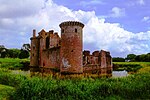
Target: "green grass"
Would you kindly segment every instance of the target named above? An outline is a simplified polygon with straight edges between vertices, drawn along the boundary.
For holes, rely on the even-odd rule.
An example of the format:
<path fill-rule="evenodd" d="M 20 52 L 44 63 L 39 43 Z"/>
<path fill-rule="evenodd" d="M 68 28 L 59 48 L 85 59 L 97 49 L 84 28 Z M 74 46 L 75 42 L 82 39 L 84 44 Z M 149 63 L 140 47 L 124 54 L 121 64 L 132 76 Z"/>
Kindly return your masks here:
<path fill-rule="evenodd" d="M 25 59 L 13 58 L 0 58 L 0 68 L 4 68 L 13 69 L 20 69 L 24 67 L 23 63 L 27 63 L 25 62 L 29 63 L 29 59 Z"/>
<path fill-rule="evenodd" d="M 0 58 L 0 62 L 7 63 L 13 63 L 23 61 L 29 61 L 29 59 L 25 59 L 13 58 Z"/>
<path fill-rule="evenodd" d="M 10 86 L 0 84 L 0 100 L 8 99 L 10 95 L 11 94 L 12 94 L 14 90 L 14 88 Z"/>

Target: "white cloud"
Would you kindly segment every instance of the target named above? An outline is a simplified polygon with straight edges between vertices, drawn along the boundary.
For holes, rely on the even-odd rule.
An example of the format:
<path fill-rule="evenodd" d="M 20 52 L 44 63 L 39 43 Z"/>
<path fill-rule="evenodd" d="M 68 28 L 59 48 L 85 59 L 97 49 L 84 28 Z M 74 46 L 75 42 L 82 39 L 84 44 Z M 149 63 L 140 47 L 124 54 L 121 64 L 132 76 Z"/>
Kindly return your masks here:
<path fill-rule="evenodd" d="M 24 16 L 17 18 L 7 18 L 9 19 L 2 18 L 4 19 L 3 23 L 5 23 L 5 26 L 3 26 L 3 30 L 1 27 L 0 31 L 0 35 L 1 35 L 0 39 L 0 43 L 1 43 L 9 47 L 21 47 L 21 43 L 27 43 L 32 35 L 32 29 L 36 28 L 37 32 L 44 28 L 47 32 L 51 29 L 55 29 L 54 30 L 59 32 L 60 28 L 59 29 L 59 24 L 64 21 L 73 20 L 80 21 L 84 23 L 85 25 L 83 34 L 84 38 L 83 37 L 84 43 L 84 49 L 88 49 L 93 50 L 93 48 L 99 50 L 103 49 L 106 50 L 110 51 L 113 56 L 124 56 L 129 53 L 135 53 L 137 54 L 149 52 L 150 48 L 150 39 L 149 41 L 150 35 L 150 31 L 147 32 L 133 33 L 123 29 L 119 23 L 107 23 L 104 18 L 98 18 L 95 13 L 94 11 L 84 11 L 80 10 L 76 11 L 70 10 L 69 8 L 55 4 L 52 0 L 48 0 L 48 1 L 40 5 L 45 5 L 43 9 L 36 8 L 35 11 L 28 15 L 25 14 Z M 119 17 L 125 14 L 123 9 L 121 9 L 117 7 L 116 7 L 112 9 L 113 15 L 115 17 Z M 9 23 L 9 31 L 4 28 L 8 26 Z M 6 37 L 6 36 L 10 36 L 6 39 L 2 39 Z M 25 11 L 25 7 L 24 9 L 22 8 L 24 12 Z M 30 7 L 30 10 L 32 10 L 32 7 Z M 26 1 L 23 2 L 29 2 L 28 0 Z M 7 0 L 3 0 L 1 1 L 5 1 Z M 27 4 L 29 3 L 25 3 L 23 4 Z M 0 23 L 0 27 L 2 26 Z M 1 2 L 0 5 L 2 5 Z"/>
<path fill-rule="evenodd" d="M 3 17 L 8 18 L 12 18 L 12 17 L 14 18 L 19 17 L 23 17 L 35 14 L 43 7 L 44 7 L 44 0 L 37 0 L 39 1 L 35 0 L 18 0 L 20 1 L 16 0 L 9 0 L 11 1 L 4 0 L 0 0 L 0 8 L 1 6 L 0 13 L 0 18 L 5 18 Z"/>
<path fill-rule="evenodd" d="M 124 8 L 114 7 L 113 7 L 111 11 L 111 12 L 110 16 L 113 17 L 120 17 L 125 16 L 125 9 Z"/>
<path fill-rule="evenodd" d="M 148 22 L 149 24 L 150 21 L 150 17 L 149 16 L 145 16 L 142 20 L 144 22 Z"/>

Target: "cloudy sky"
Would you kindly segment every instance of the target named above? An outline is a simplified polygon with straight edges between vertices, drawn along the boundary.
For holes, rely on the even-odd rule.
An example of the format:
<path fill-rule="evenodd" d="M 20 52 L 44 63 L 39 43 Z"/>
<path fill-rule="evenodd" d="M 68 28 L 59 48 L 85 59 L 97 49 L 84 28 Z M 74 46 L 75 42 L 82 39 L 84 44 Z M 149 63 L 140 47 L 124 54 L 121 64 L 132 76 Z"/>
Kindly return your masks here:
<path fill-rule="evenodd" d="M 38 33 L 41 29 L 45 29 L 46 31 L 53 30 L 60 33 L 59 24 L 64 21 L 72 20 L 79 21 L 85 24 L 83 37 L 84 49 L 93 51 L 96 50 L 101 50 L 101 49 L 105 50 L 110 51 L 113 57 L 119 57 L 117 56 L 124 57 L 130 53 L 138 54 L 149 53 L 150 51 L 150 0 L 0 0 L 0 45 L 3 45 L 8 48 L 21 48 L 22 44 L 26 43 L 30 43 L 30 38 L 32 35 L 32 29 L 36 29 Z"/>

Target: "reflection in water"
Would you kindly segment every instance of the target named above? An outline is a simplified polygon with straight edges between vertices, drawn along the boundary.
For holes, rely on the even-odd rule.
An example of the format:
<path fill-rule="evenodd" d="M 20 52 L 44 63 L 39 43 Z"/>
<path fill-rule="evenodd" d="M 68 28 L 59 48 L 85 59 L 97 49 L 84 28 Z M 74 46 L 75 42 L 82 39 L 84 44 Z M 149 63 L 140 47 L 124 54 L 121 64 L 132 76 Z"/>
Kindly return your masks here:
<path fill-rule="evenodd" d="M 128 72 L 124 70 L 125 71 L 113 71 L 112 73 L 112 77 L 124 77 L 128 76 Z"/>
<path fill-rule="evenodd" d="M 12 73 L 15 74 L 26 75 L 24 76 L 29 75 L 30 75 L 30 70 L 28 71 L 14 70 L 12 70 Z"/>

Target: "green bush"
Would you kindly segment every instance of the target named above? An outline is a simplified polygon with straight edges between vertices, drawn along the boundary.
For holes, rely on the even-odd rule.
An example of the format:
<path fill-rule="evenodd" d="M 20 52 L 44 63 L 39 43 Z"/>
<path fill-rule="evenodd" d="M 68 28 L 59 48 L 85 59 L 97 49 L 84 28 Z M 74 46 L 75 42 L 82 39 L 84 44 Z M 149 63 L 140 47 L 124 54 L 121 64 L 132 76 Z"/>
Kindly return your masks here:
<path fill-rule="evenodd" d="M 0 83 L 0 100 L 8 100 L 8 99 L 11 94 L 13 94 L 14 90 L 14 88 L 10 86 L 2 85 Z"/>

